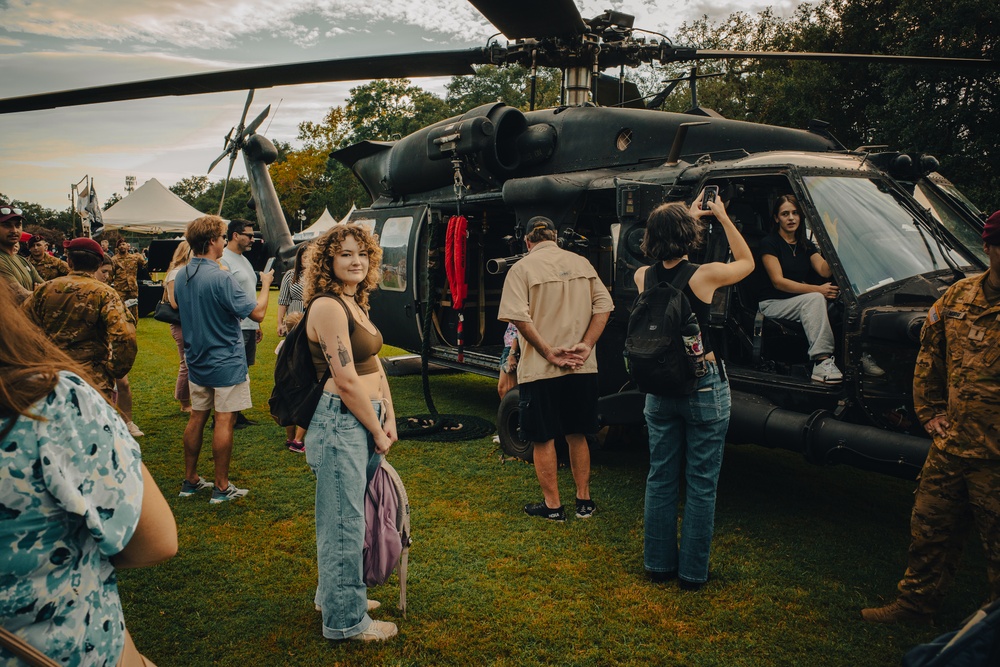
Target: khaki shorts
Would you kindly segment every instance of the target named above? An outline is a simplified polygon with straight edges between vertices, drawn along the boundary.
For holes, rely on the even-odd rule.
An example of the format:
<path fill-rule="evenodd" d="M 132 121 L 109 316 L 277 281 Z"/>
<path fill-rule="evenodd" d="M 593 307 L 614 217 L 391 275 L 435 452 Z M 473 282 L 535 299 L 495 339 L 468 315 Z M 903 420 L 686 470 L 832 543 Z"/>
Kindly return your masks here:
<path fill-rule="evenodd" d="M 249 375 L 245 381 L 237 385 L 226 387 L 205 387 L 198 385 L 189 379 L 190 395 L 192 409 L 198 411 L 206 411 L 214 408 L 217 413 L 230 413 L 248 409 L 252 407 L 252 402 L 249 384 Z"/>

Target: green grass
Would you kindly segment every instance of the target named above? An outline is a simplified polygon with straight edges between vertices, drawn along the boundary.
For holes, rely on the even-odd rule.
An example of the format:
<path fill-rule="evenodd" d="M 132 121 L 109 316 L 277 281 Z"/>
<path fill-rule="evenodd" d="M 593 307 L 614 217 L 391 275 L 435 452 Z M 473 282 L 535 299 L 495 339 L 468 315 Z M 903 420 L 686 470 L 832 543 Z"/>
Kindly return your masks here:
<path fill-rule="evenodd" d="M 235 503 L 210 507 L 206 493 L 185 499 L 176 496 L 183 469 L 181 436 L 186 420 L 172 397 L 177 355 L 166 325 L 144 317 L 139 326 L 140 353 L 131 377 L 144 457 L 177 517 L 180 545 L 177 557 L 152 569 L 122 571 L 119 576 L 127 623 L 140 649 L 161 667 L 203 665 L 254 667 L 305 665 L 897 665 L 904 651 L 944 630 L 867 626 L 857 617 L 860 607 L 892 598 L 905 558 L 913 484 L 843 467 L 817 468 L 790 453 L 745 446 L 727 448 L 720 485 L 711 582 L 697 595 L 646 582 L 642 566 L 642 510 L 646 458 L 641 447 L 606 449 L 595 453 L 592 486 L 599 509 L 594 519 L 555 525 L 525 517 L 520 506 L 541 497 L 531 465 L 503 459 L 490 437 L 461 443 L 399 442 L 390 455 L 411 496 L 413 540 L 410 558 L 407 619 L 396 610 L 398 579 L 369 593 L 384 604 L 374 617 L 399 623 L 401 636 L 385 644 L 330 643 L 321 637 L 321 620 L 312 603 L 316 579 L 313 510 L 314 481 L 303 457 L 284 450 L 284 433 L 266 415 L 276 340 L 273 304 L 251 376 L 255 408 L 247 413 L 262 425 L 237 432 L 230 475 L 251 494 Z M 432 376 L 434 397 L 438 410 L 494 419 L 497 402 L 494 381 L 469 375 Z M 952 628 L 983 601 L 986 581 L 980 548 L 974 542 L 940 616 L 942 628 Z M 418 377 L 391 378 L 397 414 L 426 413 Z M 568 470 L 559 471 L 562 493 L 572 499 L 572 482 Z M 210 447 L 204 448 L 201 474 L 211 479 Z"/>

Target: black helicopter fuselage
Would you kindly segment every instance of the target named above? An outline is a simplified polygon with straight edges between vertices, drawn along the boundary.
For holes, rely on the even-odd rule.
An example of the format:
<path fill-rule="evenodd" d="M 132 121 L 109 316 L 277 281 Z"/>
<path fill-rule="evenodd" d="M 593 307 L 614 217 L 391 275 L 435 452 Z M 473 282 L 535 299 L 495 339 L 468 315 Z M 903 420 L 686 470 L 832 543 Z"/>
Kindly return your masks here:
<path fill-rule="evenodd" d="M 363 142 L 332 154 L 353 170 L 371 194 L 372 206 L 352 212 L 351 222 L 368 225 L 378 233 L 383 250 L 383 279 L 373 299 L 373 317 L 389 344 L 414 352 L 425 351 L 434 363 L 495 377 L 506 324 L 496 319 L 504 275 L 487 272 L 489 262 L 523 253 L 520 237 L 526 219 L 547 214 L 560 228 L 560 245 L 588 258 L 612 294 L 616 307 L 598 347 L 602 424 L 642 424 L 642 394 L 631 388 L 622 353 L 628 313 L 636 294 L 632 276 L 647 260 L 639 249 L 648 212 L 665 201 L 691 201 L 705 184 L 718 184 L 730 215 L 754 250 L 771 230 L 770 208 L 776 196 L 796 194 L 810 235 L 832 267 L 841 295 L 830 308 L 844 380 L 839 386 L 811 382 L 802 329 L 762 319 L 756 311 L 761 273 L 715 295 L 710 336 L 726 362 L 734 398 L 729 440 L 796 450 L 818 463 L 843 462 L 896 475 L 913 476 L 922 463 L 928 443 L 912 410 L 911 385 L 921 323 L 928 307 L 956 277 L 986 268 L 964 236 L 944 227 L 866 153 L 849 152 L 817 123 L 810 131 L 768 126 L 703 115 L 582 106 L 524 113 L 497 102 L 431 126 L 395 142 Z M 443 258 L 448 220 L 459 214 L 468 219 L 464 307 L 464 346 L 458 347 L 458 312 L 453 308 Z M 258 204 L 262 228 L 271 250 L 287 263 L 293 251 L 284 219 Z M 277 201 L 263 167 L 268 150 L 245 152 L 256 197 Z M 726 261 L 729 252 L 724 235 L 709 228 L 706 243 L 694 261 Z M 510 442 L 510 405 L 498 414 L 504 448 L 517 454 L 525 443 Z M 861 369 L 861 355 L 870 355 L 886 372 L 880 377 L 865 376 Z"/>

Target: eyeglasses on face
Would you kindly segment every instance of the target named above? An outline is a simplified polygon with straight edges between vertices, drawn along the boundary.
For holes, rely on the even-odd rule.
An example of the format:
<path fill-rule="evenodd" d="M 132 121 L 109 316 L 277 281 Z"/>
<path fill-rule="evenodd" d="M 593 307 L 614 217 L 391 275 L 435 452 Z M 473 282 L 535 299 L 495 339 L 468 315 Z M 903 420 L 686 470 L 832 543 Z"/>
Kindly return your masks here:
<path fill-rule="evenodd" d="M 23 211 L 18 208 L 8 207 L 0 207 L 0 215 L 8 215 L 12 214 L 17 215 L 22 215 Z"/>

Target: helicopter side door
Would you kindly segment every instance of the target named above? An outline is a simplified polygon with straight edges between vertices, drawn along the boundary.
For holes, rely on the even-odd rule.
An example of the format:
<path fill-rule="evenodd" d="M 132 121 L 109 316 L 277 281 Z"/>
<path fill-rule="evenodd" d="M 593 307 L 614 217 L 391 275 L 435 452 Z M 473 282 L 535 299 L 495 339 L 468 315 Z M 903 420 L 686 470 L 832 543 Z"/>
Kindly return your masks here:
<path fill-rule="evenodd" d="M 392 340 L 392 344 L 405 349 L 416 350 L 421 346 L 420 310 L 416 275 L 418 243 L 421 230 L 426 223 L 428 209 L 425 205 L 383 210 L 358 210 L 351 215 L 350 222 L 367 226 L 377 234 L 382 251 L 380 283 L 371 300 L 371 318 L 387 338 Z"/>

